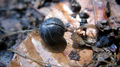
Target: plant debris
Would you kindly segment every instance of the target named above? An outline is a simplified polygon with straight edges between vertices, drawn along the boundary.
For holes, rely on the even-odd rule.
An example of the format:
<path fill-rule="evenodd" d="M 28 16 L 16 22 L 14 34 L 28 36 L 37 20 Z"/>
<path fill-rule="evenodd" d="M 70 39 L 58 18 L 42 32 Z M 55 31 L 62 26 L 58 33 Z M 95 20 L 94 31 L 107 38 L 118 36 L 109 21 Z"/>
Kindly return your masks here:
<path fill-rule="evenodd" d="M 79 53 L 75 50 L 71 51 L 71 53 L 69 55 L 70 59 L 73 60 L 79 61 L 80 55 L 79 57 Z"/>
<path fill-rule="evenodd" d="M 56 66 L 54 67 L 68 66 L 72 67 L 76 66 L 86 67 L 90 66 L 94 67 L 103 66 L 107 67 L 116 66 L 120 66 L 120 15 L 120 11 L 119 6 L 120 8 L 120 3 L 116 0 L 63 0 L 49 0 L 51 1 L 43 0 L 9 0 L 1 0 L 0 3 L 0 67 L 10 67 L 19 65 L 24 67 L 25 66 L 38 66 L 49 67 Z M 58 43 L 60 44 L 54 44 L 57 46 L 51 46 L 43 41 L 42 42 L 41 38 L 38 33 L 38 30 L 42 22 L 47 19 L 53 17 L 55 17 L 60 19 L 64 23 L 66 30 L 64 36 L 64 42 Z"/>

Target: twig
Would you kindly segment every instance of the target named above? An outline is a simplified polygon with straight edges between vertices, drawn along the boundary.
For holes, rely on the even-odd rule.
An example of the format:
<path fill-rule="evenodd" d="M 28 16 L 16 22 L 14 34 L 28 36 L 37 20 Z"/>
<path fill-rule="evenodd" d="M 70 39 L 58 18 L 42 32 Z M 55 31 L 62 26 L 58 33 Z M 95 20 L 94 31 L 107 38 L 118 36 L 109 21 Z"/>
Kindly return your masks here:
<path fill-rule="evenodd" d="M 39 13 L 41 16 L 41 14 L 38 9 L 34 8 L 30 3 L 29 6 L 29 7 L 33 9 Z"/>
<path fill-rule="evenodd" d="M 71 32 L 72 32 L 74 31 L 70 29 L 66 27 L 65 26 L 66 31 Z"/>
<path fill-rule="evenodd" d="M 105 63 L 113 65 L 111 62 L 104 60 L 102 61 L 93 61 L 96 62 L 105 62 Z"/>
<path fill-rule="evenodd" d="M 82 67 L 87 67 L 94 62 L 93 61 L 92 59 L 87 65 L 86 65 Z"/>
<path fill-rule="evenodd" d="M 77 30 L 83 28 L 92 28 L 98 31 L 97 27 L 95 25 L 91 24 L 83 24 L 83 25 L 76 29 Z"/>
<path fill-rule="evenodd" d="M 41 65 L 42 64 L 46 64 L 59 67 L 62 67 L 54 64 L 51 64 L 44 62 L 40 60 L 35 59 L 28 56 L 14 49 L 9 49 L 7 50 L 15 53 L 22 57 L 27 58 L 25 59 L 29 59 Z"/>
<path fill-rule="evenodd" d="M 0 30 L 6 33 L 10 33 L 9 32 L 4 30 L 5 29 L 0 28 Z"/>
<path fill-rule="evenodd" d="M 94 0 L 92 0 L 92 4 L 93 6 L 94 12 L 95 24 L 97 23 L 96 11 L 94 3 Z"/>
<path fill-rule="evenodd" d="M 9 36 L 21 33 L 27 33 L 25 32 L 35 31 L 36 30 L 37 32 L 38 28 L 35 29 L 28 30 L 24 30 L 15 32 L 9 32 L 8 34 L 1 36 L 4 37 Z"/>
<path fill-rule="evenodd" d="M 116 53 L 114 51 L 114 58 L 116 61 Z M 118 63 L 114 62 L 115 65 L 118 65 L 116 64 Z"/>
<path fill-rule="evenodd" d="M 106 51 L 106 54 L 111 58 L 112 62 L 113 65 L 115 61 L 115 60 L 110 54 L 109 55 L 105 49 L 101 48 L 105 51 Z"/>

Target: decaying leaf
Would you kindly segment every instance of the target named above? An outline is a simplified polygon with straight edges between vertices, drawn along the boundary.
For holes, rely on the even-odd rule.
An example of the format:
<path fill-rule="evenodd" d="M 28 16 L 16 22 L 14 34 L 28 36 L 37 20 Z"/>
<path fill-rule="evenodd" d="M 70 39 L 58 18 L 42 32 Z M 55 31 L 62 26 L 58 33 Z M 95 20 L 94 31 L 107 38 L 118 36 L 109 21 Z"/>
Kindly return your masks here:
<path fill-rule="evenodd" d="M 75 44 L 85 45 L 85 43 L 81 37 L 81 36 L 76 33 L 73 33 L 72 35 L 72 39 Z"/>
<path fill-rule="evenodd" d="M 69 54 L 70 59 L 73 60 L 79 61 L 80 56 L 79 55 L 78 51 L 74 50 L 70 52 L 72 53 Z"/>

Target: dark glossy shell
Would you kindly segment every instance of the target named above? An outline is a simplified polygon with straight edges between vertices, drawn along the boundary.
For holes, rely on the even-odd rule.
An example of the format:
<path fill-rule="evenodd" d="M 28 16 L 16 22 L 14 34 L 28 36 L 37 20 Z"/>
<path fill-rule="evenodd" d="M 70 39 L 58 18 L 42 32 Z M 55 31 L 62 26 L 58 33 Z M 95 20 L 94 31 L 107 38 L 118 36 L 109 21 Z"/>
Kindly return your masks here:
<path fill-rule="evenodd" d="M 50 18 L 44 21 L 41 25 L 39 29 L 39 32 L 40 36 L 44 42 L 48 43 L 49 44 L 57 43 L 61 41 L 62 38 L 63 40 L 63 36 L 65 31 L 65 27 L 63 23 L 60 19 L 52 17 L 53 18 Z"/>

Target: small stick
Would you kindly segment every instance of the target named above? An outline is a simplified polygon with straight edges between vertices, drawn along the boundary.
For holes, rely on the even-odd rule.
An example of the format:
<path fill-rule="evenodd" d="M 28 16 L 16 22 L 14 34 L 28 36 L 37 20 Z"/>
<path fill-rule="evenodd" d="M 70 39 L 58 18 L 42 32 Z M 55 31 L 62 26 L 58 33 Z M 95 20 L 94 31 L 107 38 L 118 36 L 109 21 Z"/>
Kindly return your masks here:
<path fill-rule="evenodd" d="M 96 11 L 94 4 L 94 0 L 92 0 L 92 4 L 93 6 L 94 12 L 95 24 L 97 23 Z"/>
<path fill-rule="evenodd" d="M 2 36 L 3 37 L 4 37 L 17 34 L 22 33 L 24 33 L 32 31 L 38 30 L 38 27 L 37 29 L 25 30 L 14 32 L 8 32 L 10 33 Z"/>
<path fill-rule="evenodd" d="M 92 28 L 97 30 L 98 31 L 97 27 L 95 25 L 91 24 L 85 24 L 76 29 L 77 30 L 83 28 Z"/>
<path fill-rule="evenodd" d="M 6 33 L 10 33 L 9 32 L 4 30 L 5 29 L 0 28 L 0 30 Z"/>
<path fill-rule="evenodd" d="M 44 62 L 40 60 L 35 59 L 28 56 L 14 49 L 9 49 L 7 50 L 15 53 L 24 58 L 29 59 L 41 65 L 41 63 L 45 64 L 49 64 L 49 63 Z M 49 65 L 57 66 L 58 67 L 62 67 L 54 64 L 51 64 Z"/>

